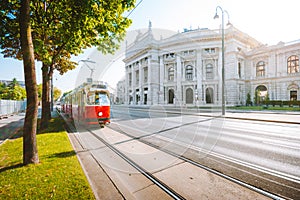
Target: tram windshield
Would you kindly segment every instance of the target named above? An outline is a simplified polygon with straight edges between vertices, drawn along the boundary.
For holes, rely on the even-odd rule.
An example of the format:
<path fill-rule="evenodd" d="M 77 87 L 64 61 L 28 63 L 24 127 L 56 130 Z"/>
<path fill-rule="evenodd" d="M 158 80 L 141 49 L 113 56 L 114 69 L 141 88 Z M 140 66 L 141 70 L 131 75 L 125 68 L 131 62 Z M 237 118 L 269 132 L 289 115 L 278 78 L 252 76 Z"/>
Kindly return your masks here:
<path fill-rule="evenodd" d="M 110 104 L 109 98 L 108 97 L 106 93 L 93 93 L 89 95 L 88 100 L 88 104 L 93 105 L 109 106 Z"/>

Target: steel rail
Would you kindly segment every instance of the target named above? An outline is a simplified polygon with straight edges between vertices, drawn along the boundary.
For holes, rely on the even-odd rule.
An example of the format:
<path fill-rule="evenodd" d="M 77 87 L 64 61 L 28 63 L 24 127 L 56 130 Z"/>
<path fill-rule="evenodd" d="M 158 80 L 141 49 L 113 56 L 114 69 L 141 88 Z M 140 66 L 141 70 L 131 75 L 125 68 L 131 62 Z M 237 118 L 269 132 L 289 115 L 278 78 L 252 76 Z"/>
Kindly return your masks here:
<path fill-rule="evenodd" d="M 168 150 L 159 148 L 159 147 L 143 140 L 141 140 L 145 137 L 136 137 L 122 131 L 116 129 L 111 127 L 106 128 L 109 128 L 120 133 L 132 138 L 132 140 L 137 140 L 145 144 L 157 149 L 177 158 L 194 165 L 214 174 L 233 182 L 251 190 L 252 190 L 265 196 L 275 200 L 284 200 L 284 198 L 251 185 L 232 177 L 215 170 L 198 163 L 192 160 L 187 158 Z M 90 130 L 88 130 L 91 134 L 103 143 L 110 149 L 114 152 L 129 164 L 137 170 L 156 185 L 159 187 L 174 199 L 186 199 L 183 197 L 158 179 L 144 169 L 121 152 L 116 148 L 111 144 L 107 142 L 102 138 L 100 137 Z M 155 134 L 151 134 L 149 135 L 153 135 Z"/>
<path fill-rule="evenodd" d="M 182 200 L 186 198 L 183 197 L 171 188 L 161 181 L 154 176 L 146 170 L 139 165 L 124 154 L 116 148 L 111 144 L 106 141 L 102 138 L 90 130 L 88 130 L 91 134 L 104 144 L 115 153 L 125 161 L 137 170 L 156 185 L 169 195 L 174 199 L 178 200 Z"/>
<path fill-rule="evenodd" d="M 215 170 L 205 166 L 192 160 L 181 155 L 180 155 L 168 150 L 159 148 L 159 147 L 148 142 L 141 140 L 145 137 L 136 137 L 122 131 L 114 129 L 111 126 L 107 128 L 109 128 L 113 130 L 123 134 L 127 136 L 132 138 L 132 140 L 137 140 L 147 145 L 157 149 L 164 152 L 168 154 L 184 161 L 193 165 L 201 168 L 207 171 L 226 179 L 230 181 L 240 185 L 251 190 L 270 198 L 276 200 L 283 200 L 286 199 L 279 196 L 249 184 L 239 180 L 233 177 L 227 175 Z"/>

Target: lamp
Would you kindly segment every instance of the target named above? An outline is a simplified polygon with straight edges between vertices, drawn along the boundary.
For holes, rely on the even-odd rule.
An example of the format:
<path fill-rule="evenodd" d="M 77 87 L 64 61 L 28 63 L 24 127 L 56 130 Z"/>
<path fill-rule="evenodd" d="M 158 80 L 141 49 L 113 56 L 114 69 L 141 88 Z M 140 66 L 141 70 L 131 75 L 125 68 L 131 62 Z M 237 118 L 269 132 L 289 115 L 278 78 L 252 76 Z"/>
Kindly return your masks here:
<path fill-rule="evenodd" d="M 224 13 L 226 13 L 228 18 L 228 22 L 227 25 L 231 25 L 231 23 L 229 21 L 229 15 L 227 11 L 222 9 L 220 6 L 217 6 L 216 9 L 216 13 L 214 17 L 214 19 L 218 19 L 219 17 L 218 13 L 217 15 L 218 9 L 220 9 L 222 13 L 222 116 L 226 115 L 225 114 L 225 71 L 224 64 L 225 66 L 224 49 Z"/>

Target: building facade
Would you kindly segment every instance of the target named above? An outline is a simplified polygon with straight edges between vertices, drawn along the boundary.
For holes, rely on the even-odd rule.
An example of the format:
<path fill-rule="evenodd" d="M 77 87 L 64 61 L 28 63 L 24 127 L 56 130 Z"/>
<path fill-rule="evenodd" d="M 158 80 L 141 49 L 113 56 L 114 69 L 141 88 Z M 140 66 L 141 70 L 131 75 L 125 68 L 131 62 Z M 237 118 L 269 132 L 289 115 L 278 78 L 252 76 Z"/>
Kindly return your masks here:
<path fill-rule="evenodd" d="M 0 80 L 0 83 L 7 85 L 9 85 L 13 83 L 13 80 Z M 17 81 L 20 86 L 24 88 L 25 88 L 25 81 Z"/>
<path fill-rule="evenodd" d="M 117 83 L 116 99 L 116 103 L 119 104 L 124 104 L 125 102 L 125 86 L 126 86 L 125 82 L 125 78 L 121 80 Z"/>
<path fill-rule="evenodd" d="M 148 32 L 138 36 L 134 42 L 126 48 L 125 59 L 124 59 L 126 71 L 124 86 L 124 103 L 134 105 L 154 105 L 152 104 L 191 105 L 199 106 L 206 105 L 221 105 L 222 91 L 222 57 L 221 30 L 200 29 L 192 30 L 187 30 L 164 39 L 155 39 L 150 25 Z M 253 102 L 256 91 L 259 91 L 259 96 L 263 98 L 268 98 L 271 100 L 300 100 L 299 90 L 300 82 L 299 62 L 300 50 L 300 40 L 288 43 L 281 42 L 272 46 L 264 45 L 255 39 L 232 26 L 225 30 L 225 46 L 224 50 L 225 54 L 225 99 L 226 105 L 245 105 L 248 92 Z"/>

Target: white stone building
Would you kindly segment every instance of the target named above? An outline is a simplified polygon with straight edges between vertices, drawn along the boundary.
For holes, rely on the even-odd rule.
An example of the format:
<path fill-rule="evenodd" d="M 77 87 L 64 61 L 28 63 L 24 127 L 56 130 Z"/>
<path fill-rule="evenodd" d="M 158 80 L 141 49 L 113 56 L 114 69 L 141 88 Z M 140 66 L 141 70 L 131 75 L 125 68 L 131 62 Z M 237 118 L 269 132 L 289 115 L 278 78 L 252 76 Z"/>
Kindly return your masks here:
<path fill-rule="evenodd" d="M 124 104 L 125 102 L 125 88 L 126 86 L 125 82 L 125 78 L 121 80 L 117 83 L 116 99 L 116 103 L 119 104 Z"/>
<path fill-rule="evenodd" d="M 198 29 L 185 31 L 164 39 L 155 39 L 150 25 L 148 32 L 138 35 L 135 42 L 127 47 L 124 61 L 126 69 L 124 103 L 138 105 L 168 104 L 189 105 L 221 105 L 222 87 L 222 55 L 221 30 Z M 260 95 L 264 97 L 268 94 L 270 100 L 300 100 L 299 90 L 300 82 L 299 62 L 300 50 L 300 40 L 288 43 L 281 42 L 273 46 L 264 45 L 255 39 L 232 26 L 225 30 L 225 99 L 226 105 L 245 105 L 247 94 L 250 93 L 252 102 L 256 90 L 260 90 Z"/>

